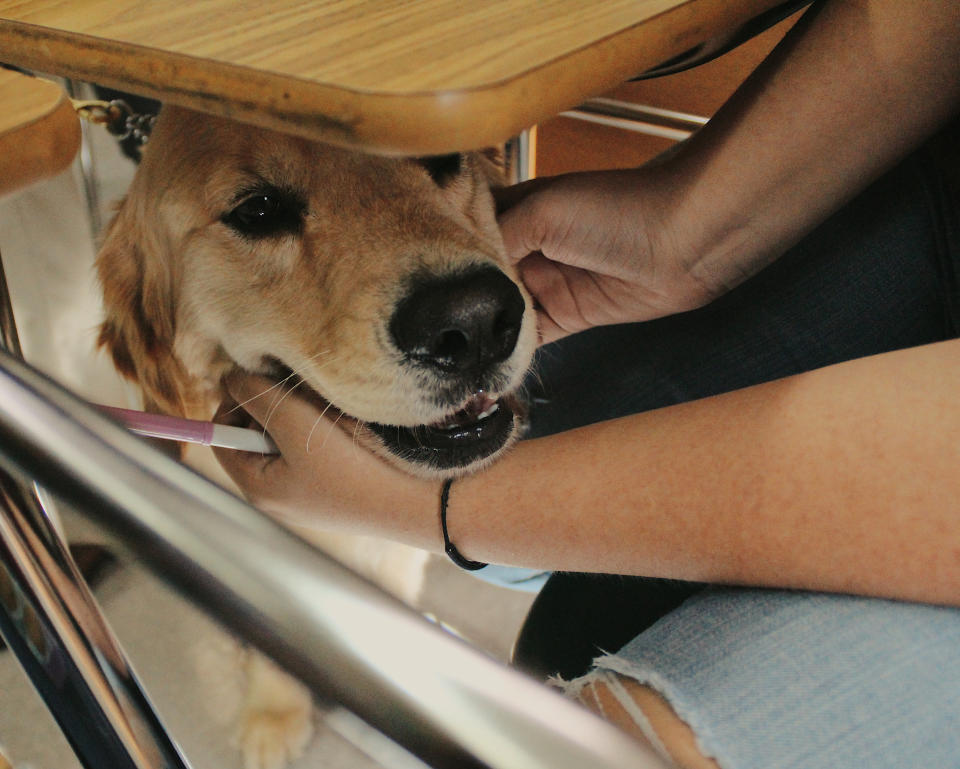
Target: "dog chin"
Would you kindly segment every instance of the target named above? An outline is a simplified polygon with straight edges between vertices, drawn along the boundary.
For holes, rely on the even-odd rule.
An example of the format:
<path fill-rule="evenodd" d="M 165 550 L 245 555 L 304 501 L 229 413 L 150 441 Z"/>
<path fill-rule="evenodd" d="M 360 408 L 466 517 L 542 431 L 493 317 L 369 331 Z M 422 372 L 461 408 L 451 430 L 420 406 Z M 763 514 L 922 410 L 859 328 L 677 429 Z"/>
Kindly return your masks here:
<path fill-rule="evenodd" d="M 358 438 L 364 445 L 409 474 L 426 478 L 453 478 L 476 472 L 491 463 L 522 436 L 527 424 L 526 401 L 516 392 L 494 397 L 481 391 L 470 397 L 444 418 L 433 423 L 413 426 L 402 426 L 374 423 L 344 412 L 299 379 L 298 392 L 316 401 L 318 407 L 340 427 Z M 289 381 L 292 375 L 291 370 L 273 358 L 261 373 L 278 380 Z"/>

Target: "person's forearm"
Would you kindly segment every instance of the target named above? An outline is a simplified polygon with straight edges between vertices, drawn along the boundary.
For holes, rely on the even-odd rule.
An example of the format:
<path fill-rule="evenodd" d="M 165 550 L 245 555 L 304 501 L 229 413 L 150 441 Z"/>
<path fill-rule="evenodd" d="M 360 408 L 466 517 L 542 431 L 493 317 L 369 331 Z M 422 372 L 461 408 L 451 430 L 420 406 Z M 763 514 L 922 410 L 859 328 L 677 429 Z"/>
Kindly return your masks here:
<path fill-rule="evenodd" d="M 662 180 L 672 201 L 667 217 L 695 276 L 713 296 L 733 286 L 774 259 L 924 139 L 956 111 L 960 102 L 960 4 L 935 0 L 831 0 L 809 10 L 781 44 L 707 126 L 665 164 Z"/>
<path fill-rule="evenodd" d="M 637 574 L 731 583 L 838 591 L 960 605 L 960 408 L 960 342 L 953 341 L 846 363 L 740 391 L 604 423 L 519 445 L 505 461 L 453 485 L 450 513 L 451 537 L 466 557 L 555 569 Z"/>

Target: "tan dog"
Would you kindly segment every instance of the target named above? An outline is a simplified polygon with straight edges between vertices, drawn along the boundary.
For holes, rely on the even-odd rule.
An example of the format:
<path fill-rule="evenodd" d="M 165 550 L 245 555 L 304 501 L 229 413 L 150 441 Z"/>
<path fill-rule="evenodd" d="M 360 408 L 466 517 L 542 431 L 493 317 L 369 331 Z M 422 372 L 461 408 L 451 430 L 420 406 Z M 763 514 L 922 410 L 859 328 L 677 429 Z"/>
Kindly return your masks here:
<path fill-rule="evenodd" d="M 499 171 L 486 154 L 474 153 L 417 160 L 379 157 L 341 149 L 175 108 L 165 108 L 127 198 L 108 231 L 98 262 L 107 314 L 100 338 L 121 371 L 141 385 L 149 409 L 208 419 L 221 397 L 220 381 L 234 366 L 279 377 L 294 373 L 338 411 L 363 423 L 365 439 L 410 472 L 443 477 L 469 471 L 492 459 L 517 436 L 523 419 L 515 394 L 530 363 L 535 344 L 535 323 L 528 296 L 505 264 L 489 186 Z"/>
<path fill-rule="evenodd" d="M 500 180 L 500 169 L 486 152 L 418 159 L 376 157 L 170 107 L 163 109 L 128 195 L 108 231 L 96 264 L 104 291 L 106 318 L 99 337 L 121 371 L 141 387 L 147 409 L 208 420 L 221 400 L 221 378 L 236 367 L 280 378 L 294 375 L 344 416 L 337 422 L 407 471 L 427 477 L 447 477 L 474 470 L 498 456 L 521 432 L 524 412 L 516 395 L 535 349 L 535 322 L 528 295 L 506 265 L 489 187 Z M 247 657 L 248 689 L 240 718 L 240 739 L 247 767 L 278 767 L 301 752 L 311 732 L 310 698 L 303 688 L 256 655 Z M 382 549 L 352 546 L 344 560 L 371 576 L 370 561 L 389 562 Z M 333 542 L 334 555 L 343 556 L 344 545 Z"/>

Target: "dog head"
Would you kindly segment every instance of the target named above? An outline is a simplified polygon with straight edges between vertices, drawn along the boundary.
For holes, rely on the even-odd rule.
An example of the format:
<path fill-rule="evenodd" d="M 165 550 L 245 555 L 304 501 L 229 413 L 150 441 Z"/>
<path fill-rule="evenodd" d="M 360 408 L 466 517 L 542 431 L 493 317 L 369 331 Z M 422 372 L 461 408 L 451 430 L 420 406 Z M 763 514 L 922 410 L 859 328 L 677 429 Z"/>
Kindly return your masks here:
<path fill-rule="evenodd" d="M 108 230 L 97 264 L 104 293 L 106 318 L 100 336 L 120 371 L 141 385 L 148 409 L 208 419 L 220 398 L 222 377 L 236 367 L 277 377 L 293 374 L 337 410 L 377 449 L 411 472 L 442 477 L 472 470 L 499 454 L 517 435 L 523 419 L 516 395 L 535 348 L 535 322 L 529 297 L 505 261 L 490 190 L 499 170 L 484 152 L 417 159 L 379 157 L 310 141 L 168 106 L 162 111 L 129 193 Z"/>

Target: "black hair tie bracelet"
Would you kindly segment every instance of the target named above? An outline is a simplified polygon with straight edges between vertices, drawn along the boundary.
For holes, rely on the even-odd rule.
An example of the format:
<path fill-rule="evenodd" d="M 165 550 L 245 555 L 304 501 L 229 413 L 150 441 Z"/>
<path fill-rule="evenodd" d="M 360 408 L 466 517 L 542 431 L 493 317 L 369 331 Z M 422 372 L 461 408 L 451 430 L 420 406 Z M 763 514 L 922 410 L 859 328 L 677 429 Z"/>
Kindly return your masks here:
<path fill-rule="evenodd" d="M 464 557 L 450 540 L 447 527 L 447 512 L 449 500 L 449 491 L 454 479 L 447 479 L 442 485 L 440 501 L 440 520 L 445 553 L 455 565 L 465 570 L 476 571 L 484 568 L 489 564 L 482 562 L 470 560 Z"/>

